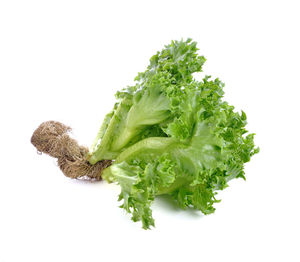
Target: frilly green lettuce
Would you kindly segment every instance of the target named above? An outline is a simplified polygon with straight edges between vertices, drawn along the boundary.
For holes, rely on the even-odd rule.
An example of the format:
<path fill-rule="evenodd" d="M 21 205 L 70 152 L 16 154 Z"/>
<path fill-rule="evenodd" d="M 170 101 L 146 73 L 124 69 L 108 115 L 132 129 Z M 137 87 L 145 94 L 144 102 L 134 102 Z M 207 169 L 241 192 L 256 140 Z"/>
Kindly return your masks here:
<path fill-rule="evenodd" d="M 205 76 L 201 81 L 196 81 L 193 77 L 193 73 L 200 72 L 205 61 L 204 57 L 197 54 L 196 43 L 189 39 L 185 41 L 174 41 L 150 59 L 150 64 L 145 72 L 139 73 L 135 80 L 136 84 L 121 91 L 116 94 L 118 100 L 112 112 L 107 115 L 89 153 L 88 158 L 91 164 L 104 159 L 114 160 L 113 164 L 108 168 L 104 170 L 102 177 L 108 181 L 118 183 L 121 187 L 119 200 L 123 201 L 122 207 L 128 212 L 132 214 L 133 221 L 141 221 L 145 229 L 155 225 L 152 216 L 151 205 L 156 195 L 170 194 L 181 208 L 193 207 L 207 214 L 214 212 L 214 203 L 219 202 L 216 198 L 216 191 L 221 190 L 228 186 L 227 182 L 234 178 L 244 178 L 244 163 L 249 161 L 252 155 L 258 152 L 253 140 L 254 134 L 246 134 L 246 114 L 234 112 L 234 108 L 222 100 L 224 84 L 218 79 L 212 80 L 209 76 Z"/>

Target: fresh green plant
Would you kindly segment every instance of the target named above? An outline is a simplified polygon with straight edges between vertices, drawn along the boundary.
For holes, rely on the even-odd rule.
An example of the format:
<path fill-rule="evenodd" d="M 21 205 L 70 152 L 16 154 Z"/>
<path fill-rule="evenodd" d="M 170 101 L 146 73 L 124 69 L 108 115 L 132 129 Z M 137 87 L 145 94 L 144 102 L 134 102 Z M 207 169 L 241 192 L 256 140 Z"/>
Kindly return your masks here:
<path fill-rule="evenodd" d="M 150 64 L 144 73 L 139 73 L 135 79 L 136 84 L 116 93 L 117 102 L 112 111 L 106 116 L 93 144 L 89 149 L 78 145 L 77 141 L 68 136 L 69 127 L 54 121 L 44 122 L 38 127 L 31 138 L 31 142 L 38 150 L 58 159 L 58 165 L 65 175 L 72 178 L 86 177 L 92 179 L 103 179 L 120 184 L 121 190 L 119 200 L 123 202 L 121 206 L 132 215 L 132 221 L 142 221 L 143 228 L 147 229 L 155 225 L 152 216 L 151 205 L 157 195 L 171 195 L 181 208 L 194 208 L 206 214 L 214 212 L 214 203 L 219 202 L 216 198 L 217 191 L 226 188 L 230 180 L 236 178 L 244 178 L 244 165 L 259 149 L 254 146 L 254 134 L 247 134 L 246 125 L 246 114 L 234 112 L 234 107 L 222 100 L 224 84 L 220 80 L 205 76 L 201 81 L 197 81 L 193 74 L 201 71 L 206 58 L 197 54 L 197 43 L 189 39 L 185 41 L 173 41 L 150 59 Z"/>

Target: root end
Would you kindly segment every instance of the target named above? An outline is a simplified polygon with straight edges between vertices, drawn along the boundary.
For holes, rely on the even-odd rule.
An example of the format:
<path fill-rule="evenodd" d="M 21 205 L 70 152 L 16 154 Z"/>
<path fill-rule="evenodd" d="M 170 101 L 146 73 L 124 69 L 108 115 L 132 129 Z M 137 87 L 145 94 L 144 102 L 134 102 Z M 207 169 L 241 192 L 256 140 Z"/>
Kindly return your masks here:
<path fill-rule="evenodd" d="M 65 176 L 72 178 L 77 178 L 86 177 L 90 179 L 94 179 L 99 180 L 101 179 L 102 170 L 111 165 L 112 161 L 110 160 L 105 160 L 97 162 L 95 165 L 92 165 L 87 161 L 86 156 L 88 152 L 87 148 L 83 146 L 80 146 L 76 140 L 70 137 L 68 133 L 71 131 L 71 128 L 59 122 L 53 121 L 48 121 L 42 123 L 34 132 L 31 138 L 31 142 L 36 148 L 39 153 L 44 153 L 56 158 L 59 167 Z"/>

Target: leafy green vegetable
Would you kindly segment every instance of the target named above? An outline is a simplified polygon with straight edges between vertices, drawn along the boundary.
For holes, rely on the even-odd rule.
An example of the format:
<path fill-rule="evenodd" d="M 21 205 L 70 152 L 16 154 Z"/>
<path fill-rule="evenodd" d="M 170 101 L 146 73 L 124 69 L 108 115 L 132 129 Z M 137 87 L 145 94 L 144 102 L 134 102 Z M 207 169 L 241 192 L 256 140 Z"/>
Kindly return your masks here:
<path fill-rule="evenodd" d="M 182 208 L 192 207 L 202 211 L 205 215 L 214 212 L 213 204 L 217 202 L 216 191 L 227 187 L 227 182 L 234 178 L 244 178 L 244 163 L 249 161 L 251 156 L 258 152 L 253 142 L 254 134 L 246 134 L 246 114 L 234 112 L 234 108 L 222 100 L 224 84 L 218 79 L 212 80 L 209 76 L 205 76 L 201 81 L 196 81 L 193 77 L 193 73 L 200 72 L 205 61 L 204 57 L 197 55 L 196 43 L 189 39 L 185 41 L 174 41 L 150 59 L 150 64 L 145 72 L 139 73 L 135 80 L 136 84 L 117 93 L 118 102 L 111 113 L 107 115 L 91 149 L 88 158 L 91 164 L 104 159 L 110 159 L 115 160 L 112 166 L 104 170 L 102 177 L 108 181 L 117 183 L 122 187 L 119 199 L 123 201 L 122 207 L 131 214 L 133 221 L 142 221 L 144 229 L 154 226 L 154 222 L 150 206 L 156 195 L 167 194 L 172 196 Z"/>

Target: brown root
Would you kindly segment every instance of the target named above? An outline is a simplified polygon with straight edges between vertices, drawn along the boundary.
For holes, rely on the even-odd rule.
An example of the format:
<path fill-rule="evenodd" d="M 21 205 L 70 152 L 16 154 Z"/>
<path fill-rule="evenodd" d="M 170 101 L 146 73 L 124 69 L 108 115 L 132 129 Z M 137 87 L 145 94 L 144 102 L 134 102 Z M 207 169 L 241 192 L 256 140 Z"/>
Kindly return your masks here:
<path fill-rule="evenodd" d="M 48 121 L 41 124 L 34 132 L 31 138 L 31 143 L 36 147 L 38 151 L 49 155 L 53 157 L 57 158 L 58 165 L 62 171 L 67 177 L 74 178 L 86 177 L 92 179 L 100 180 L 101 178 L 102 170 L 111 165 L 112 161 L 110 160 L 106 160 L 100 161 L 93 165 L 88 162 L 86 158 L 88 152 L 87 148 L 78 144 L 76 140 L 70 137 L 68 133 L 71 131 L 71 128 L 59 122 L 53 121 Z"/>

